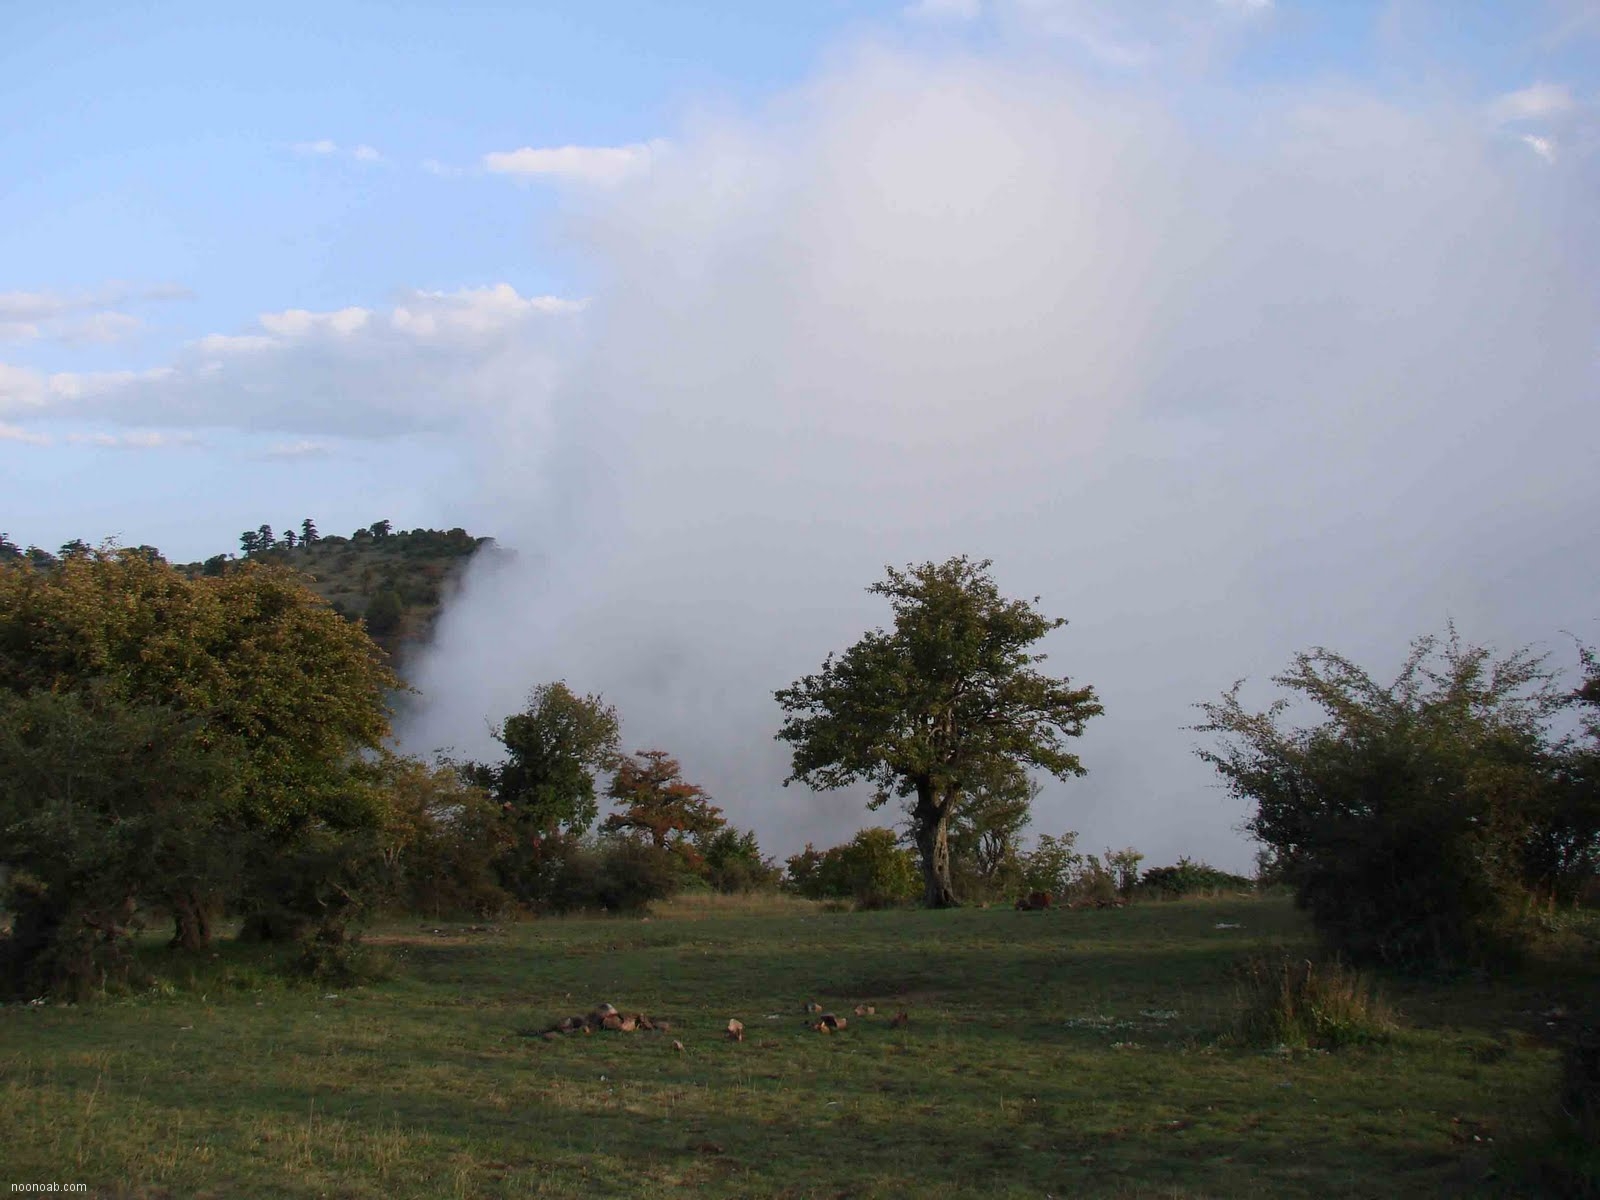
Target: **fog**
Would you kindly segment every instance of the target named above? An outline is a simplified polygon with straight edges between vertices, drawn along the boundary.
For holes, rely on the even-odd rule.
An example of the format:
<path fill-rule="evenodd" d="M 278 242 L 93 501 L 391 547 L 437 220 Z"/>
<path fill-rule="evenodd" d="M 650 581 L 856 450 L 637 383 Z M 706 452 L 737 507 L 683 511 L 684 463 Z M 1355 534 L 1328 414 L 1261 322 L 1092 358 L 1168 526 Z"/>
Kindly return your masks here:
<path fill-rule="evenodd" d="M 415 677 L 421 695 L 402 732 L 408 749 L 491 753 L 487 731 L 541 681 L 562 678 L 619 706 L 627 748 L 666 748 L 770 854 L 833 843 L 899 814 L 866 812 L 863 792 L 819 794 L 791 785 L 773 693 L 888 618 L 887 605 L 864 592 L 885 567 L 964 553 L 993 560 L 999 587 L 1071 622 L 1046 640 L 1047 668 L 1095 687 L 1107 709 L 1077 745 L 1089 775 L 1044 786 L 1033 831 L 1080 830 L 1085 849 L 1136 845 L 1153 865 L 1187 854 L 1239 869 L 1250 863 L 1240 809 L 1195 757 L 1194 706 L 1248 676 L 1247 697 L 1266 703 L 1270 678 L 1295 650 L 1327 644 L 1385 672 L 1414 638 L 1454 620 L 1464 637 L 1508 649 L 1534 641 L 1570 662 L 1569 630 L 1596 641 L 1600 306 L 1592 163 L 1551 158 L 1468 96 L 1389 97 L 1353 86 L 1241 91 L 1193 77 L 1177 87 L 1026 56 L 858 44 L 765 110 L 688 116 L 644 176 L 569 197 L 565 232 L 592 285 L 580 328 L 551 378 L 531 381 L 475 430 L 487 523 L 517 557 L 476 568 Z"/>

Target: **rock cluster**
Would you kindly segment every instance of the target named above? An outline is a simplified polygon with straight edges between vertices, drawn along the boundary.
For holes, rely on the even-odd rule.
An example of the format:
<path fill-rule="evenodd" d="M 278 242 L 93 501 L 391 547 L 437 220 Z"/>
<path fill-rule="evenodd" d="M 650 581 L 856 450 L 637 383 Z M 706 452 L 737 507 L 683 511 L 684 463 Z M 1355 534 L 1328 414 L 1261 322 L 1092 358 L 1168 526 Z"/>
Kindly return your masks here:
<path fill-rule="evenodd" d="M 556 1040 L 565 1035 L 590 1035 L 596 1032 L 613 1032 L 630 1033 L 638 1031 L 669 1031 L 672 1025 L 669 1021 L 651 1018 L 643 1013 L 625 1014 L 609 1003 L 601 1003 L 587 1014 L 564 1017 L 549 1027 L 542 1035 L 547 1040 Z"/>

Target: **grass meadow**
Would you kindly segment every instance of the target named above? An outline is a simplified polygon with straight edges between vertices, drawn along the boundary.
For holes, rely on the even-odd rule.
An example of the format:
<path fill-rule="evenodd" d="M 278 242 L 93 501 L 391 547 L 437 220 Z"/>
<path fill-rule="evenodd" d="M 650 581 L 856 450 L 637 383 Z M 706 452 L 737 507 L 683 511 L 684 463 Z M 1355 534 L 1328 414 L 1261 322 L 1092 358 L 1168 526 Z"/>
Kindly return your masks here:
<path fill-rule="evenodd" d="M 1250 952 L 1309 952 L 1304 920 L 1286 900 L 1239 897 L 1092 911 L 829 912 L 798 900 L 678 900 L 646 918 L 576 918 L 481 926 L 394 921 L 372 929 L 367 943 L 388 962 L 387 979 L 343 991 L 286 983 L 259 949 L 221 942 L 214 953 L 184 959 L 152 943 L 142 951 L 168 981 L 148 992 L 76 1007 L 9 1005 L 0 1014 L 0 1192 L 18 1183 L 86 1184 L 91 1195 L 139 1197 L 748 1197 L 1391 1196 L 1401 1194 L 1527 1194 L 1518 1147 L 1537 1135 L 1554 1096 L 1561 1011 L 1598 987 L 1592 941 L 1515 979 L 1384 980 L 1401 1027 L 1389 1040 L 1329 1052 L 1243 1045 L 1234 1037 L 1240 1000 L 1237 965 Z M 604 1002 L 672 1021 L 672 1031 L 539 1038 L 549 1023 Z M 879 1012 L 826 1037 L 807 1029 L 802 1005 L 811 998 L 841 1013 L 871 1002 Z M 748 1028 L 740 1044 L 723 1036 L 730 1016 Z"/>

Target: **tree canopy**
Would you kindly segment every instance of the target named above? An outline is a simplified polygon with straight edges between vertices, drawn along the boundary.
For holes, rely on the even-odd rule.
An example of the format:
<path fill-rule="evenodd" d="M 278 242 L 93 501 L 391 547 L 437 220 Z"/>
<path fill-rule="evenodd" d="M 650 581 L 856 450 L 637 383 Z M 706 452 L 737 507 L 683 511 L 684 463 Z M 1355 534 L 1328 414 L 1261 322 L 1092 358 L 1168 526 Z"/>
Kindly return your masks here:
<path fill-rule="evenodd" d="M 661 750 L 643 750 L 621 760 L 608 793 L 623 809 L 608 816 L 602 827 L 608 832 L 634 831 L 647 837 L 655 847 L 689 853 L 688 839 L 707 837 L 725 825 L 720 808 L 714 806 L 703 789 L 683 780 L 679 762 Z"/>
<path fill-rule="evenodd" d="M 838 657 L 830 653 L 820 670 L 775 693 L 786 717 L 777 737 L 793 745 L 792 781 L 827 790 L 864 780 L 877 788 L 873 808 L 896 796 L 905 801 L 922 862 L 925 901 L 931 906 L 953 905 L 948 835 L 949 822 L 972 792 L 1013 768 L 1031 767 L 1062 778 L 1085 771 L 1066 740 L 1081 735 L 1086 721 L 1104 711 L 1093 690 L 1036 669 L 1046 658 L 1031 647 L 1066 621 L 1041 615 L 1031 602 L 1002 598 L 990 574 L 991 561 L 962 557 L 887 571 L 887 578 L 867 589 L 890 600 L 894 629 L 872 631 Z"/>
<path fill-rule="evenodd" d="M 525 710 L 507 717 L 494 736 L 506 750 L 506 758 L 499 764 L 468 764 L 467 775 L 486 789 L 530 832 L 540 836 L 562 830 L 579 835 L 590 828 L 598 815 L 595 773 L 611 768 L 617 761 L 620 729 L 616 710 L 596 695 L 577 696 L 562 680 L 538 686 L 530 692 Z"/>

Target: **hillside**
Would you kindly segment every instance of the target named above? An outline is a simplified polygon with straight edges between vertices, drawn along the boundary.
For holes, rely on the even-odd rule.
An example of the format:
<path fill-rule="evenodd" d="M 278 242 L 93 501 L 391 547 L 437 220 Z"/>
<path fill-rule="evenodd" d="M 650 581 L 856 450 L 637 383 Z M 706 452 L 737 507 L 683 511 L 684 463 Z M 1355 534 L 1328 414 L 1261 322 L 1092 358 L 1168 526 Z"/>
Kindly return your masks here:
<path fill-rule="evenodd" d="M 298 534 L 290 530 L 275 538 L 269 527 L 247 533 L 241 540 L 242 554 L 222 554 L 181 568 L 192 573 L 219 575 L 244 560 L 285 565 L 306 575 L 309 585 L 347 619 L 366 621 L 369 634 L 403 669 L 408 652 L 429 642 L 442 607 L 460 583 L 469 562 L 478 552 L 500 553 L 491 537 L 475 537 L 459 527 L 447 531 L 430 529 L 394 530 L 383 520 L 346 536 L 318 534 L 314 523 L 306 521 Z"/>

